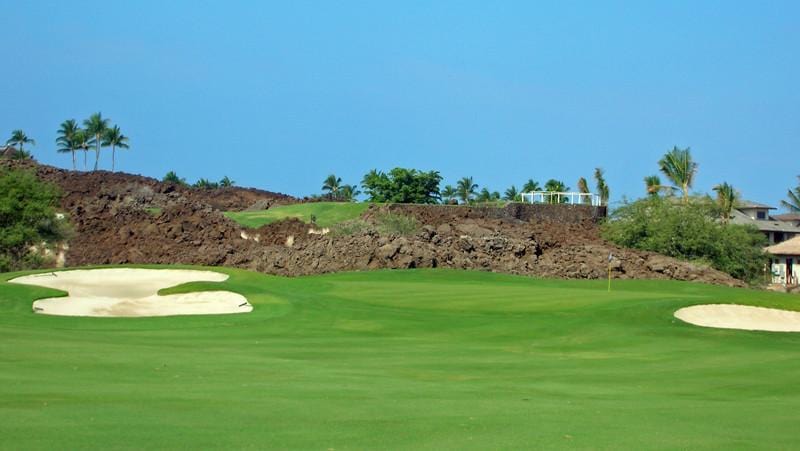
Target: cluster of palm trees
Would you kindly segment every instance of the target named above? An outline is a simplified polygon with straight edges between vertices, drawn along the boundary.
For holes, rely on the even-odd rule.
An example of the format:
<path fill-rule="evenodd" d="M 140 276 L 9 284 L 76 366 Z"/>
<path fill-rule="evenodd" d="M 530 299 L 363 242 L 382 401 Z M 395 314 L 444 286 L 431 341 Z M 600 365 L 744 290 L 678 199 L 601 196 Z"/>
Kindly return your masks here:
<path fill-rule="evenodd" d="M 101 147 L 112 147 L 112 165 L 111 170 L 115 171 L 115 152 L 117 148 L 124 149 L 129 148 L 129 138 L 123 135 L 118 125 L 111 126 L 109 118 L 103 118 L 99 111 L 93 114 L 87 119 L 83 121 L 83 129 L 74 118 L 66 120 L 60 125 L 56 142 L 59 147 L 57 151 L 61 153 L 71 153 L 72 157 L 73 170 L 76 170 L 76 151 L 84 151 L 84 170 L 87 170 L 88 151 L 94 147 L 95 153 L 94 171 L 99 167 Z"/>
<path fill-rule="evenodd" d="M 457 181 L 456 186 L 446 185 L 441 192 L 442 200 L 446 203 L 455 203 L 459 201 L 464 204 L 476 202 L 490 202 L 503 200 L 508 201 L 521 201 L 521 193 L 526 193 L 543 191 L 552 193 L 567 192 L 571 189 L 562 181 L 555 179 L 549 179 L 543 186 L 531 178 L 523 184 L 519 191 L 515 184 L 506 189 L 503 195 L 486 187 L 477 192 L 479 185 L 475 183 L 473 177 L 464 177 Z M 607 205 L 610 191 L 604 177 L 604 171 L 600 168 L 596 168 L 594 174 L 597 192 L 603 205 Z M 587 179 L 580 177 L 577 184 L 579 192 L 586 194 L 590 193 Z M 558 196 L 544 195 L 546 203 L 558 203 Z M 584 201 L 588 203 L 590 200 L 587 196 Z M 563 197 L 562 202 L 567 200 Z"/>
<path fill-rule="evenodd" d="M 344 202 L 351 202 L 355 201 L 357 196 L 362 193 L 358 189 L 358 185 L 343 184 L 342 179 L 334 174 L 330 174 L 323 182 L 322 188 L 321 188 L 324 193 L 321 198 L 326 200 Z"/>
<path fill-rule="evenodd" d="M 457 181 L 456 186 L 446 185 L 441 192 L 442 200 L 446 203 L 455 203 L 460 202 L 466 204 L 477 202 L 493 202 L 502 200 L 509 201 L 521 201 L 521 193 L 526 193 L 543 191 L 552 193 L 567 192 L 571 189 L 562 181 L 555 179 L 549 179 L 543 186 L 531 178 L 523 184 L 519 191 L 515 184 L 506 189 L 503 195 L 486 187 L 478 191 L 479 186 L 472 177 L 464 177 Z M 594 172 L 597 191 L 603 205 L 607 204 L 610 192 L 604 177 L 604 171 L 600 168 L 596 168 Z M 577 183 L 579 192 L 587 194 L 590 192 L 587 180 L 581 176 Z M 558 196 L 544 195 L 546 203 L 558 203 Z M 585 202 L 590 202 L 590 198 L 586 197 Z M 561 202 L 566 202 L 566 198 L 562 198 Z"/>

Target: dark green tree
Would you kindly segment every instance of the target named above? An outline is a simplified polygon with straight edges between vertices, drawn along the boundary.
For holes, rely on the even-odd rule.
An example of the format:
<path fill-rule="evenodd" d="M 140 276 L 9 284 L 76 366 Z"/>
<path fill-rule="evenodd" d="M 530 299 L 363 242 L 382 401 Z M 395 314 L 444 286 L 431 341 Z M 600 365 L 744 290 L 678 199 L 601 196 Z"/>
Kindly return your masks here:
<path fill-rule="evenodd" d="M 61 195 L 56 186 L 39 180 L 32 172 L 0 168 L 0 272 L 34 268 L 47 263 L 44 258 L 42 252 L 45 248 L 52 248 L 67 238 L 69 228 L 65 219 L 59 219 L 55 212 Z"/>
<path fill-rule="evenodd" d="M 422 204 L 437 203 L 441 197 L 439 186 L 442 179 L 441 175 L 436 171 L 423 172 L 415 169 L 399 168 L 393 168 L 388 174 L 376 170 L 372 170 L 366 174 L 362 180 L 361 185 L 371 202 L 410 203 L 418 203 Z"/>

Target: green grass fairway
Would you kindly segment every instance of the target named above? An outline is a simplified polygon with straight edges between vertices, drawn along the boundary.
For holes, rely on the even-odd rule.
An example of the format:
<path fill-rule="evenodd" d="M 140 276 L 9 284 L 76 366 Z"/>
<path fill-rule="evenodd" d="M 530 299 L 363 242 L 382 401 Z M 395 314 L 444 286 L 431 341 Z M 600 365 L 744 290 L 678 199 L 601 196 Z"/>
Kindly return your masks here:
<path fill-rule="evenodd" d="M 0 449 L 430 449 L 752 449 L 792 449 L 800 447 L 800 334 L 707 329 L 686 324 L 672 318 L 676 308 L 701 303 L 738 303 L 800 310 L 798 296 L 666 281 L 621 281 L 607 294 L 604 281 L 552 281 L 486 273 L 428 270 L 351 273 L 290 279 L 221 268 L 232 277 L 224 283 L 193 283 L 170 291 L 222 288 L 245 294 L 256 308 L 252 314 L 128 319 L 51 317 L 31 314 L 31 301 L 54 293 L 50 290 L 0 282 Z"/>
<path fill-rule="evenodd" d="M 368 203 L 320 202 L 308 203 L 274 207 L 267 210 L 257 211 L 231 212 L 225 212 L 226 216 L 246 227 L 255 228 L 287 218 L 297 218 L 305 222 L 310 222 L 312 214 L 316 216 L 317 225 L 321 227 L 329 227 L 338 223 L 358 218 L 368 207 Z"/>

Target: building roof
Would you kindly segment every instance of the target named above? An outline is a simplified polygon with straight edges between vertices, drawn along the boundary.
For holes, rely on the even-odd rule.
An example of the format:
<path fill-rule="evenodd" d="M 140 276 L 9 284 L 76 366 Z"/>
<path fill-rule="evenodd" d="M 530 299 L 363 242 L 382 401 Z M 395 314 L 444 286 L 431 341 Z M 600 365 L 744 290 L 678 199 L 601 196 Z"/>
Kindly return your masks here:
<path fill-rule="evenodd" d="M 787 221 L 780 221 L 771 219 L 761 220 L 753 219 L 747 215 L 737 210 L 732 210 L 731 223 L 743 225 L 750 225 L 754 226 L 763 232 L 773 231 L 776 232 L 787 232 L 800 234 L 800 226 L 797 226 Z"/>
<path fill-rule="evenodd" d="M 740 200 L 737 204 L 736 209 L 775 209 L 777 208 L 768 205 L 746 200 Z"/>
<path fill-rule="evenodd" d="M 793 238 L 771 246 L 767 247 L 766 250 L 769 253 L 775 255 L 800 255 L 800 236 Z"/>
<path fill-rule="evenodd" d="M 779 221 L 800 221 L 800 212 L 796 212 L 798 213 L 789 213 L 777 215 L 774 215 L 773 218 Z"/>

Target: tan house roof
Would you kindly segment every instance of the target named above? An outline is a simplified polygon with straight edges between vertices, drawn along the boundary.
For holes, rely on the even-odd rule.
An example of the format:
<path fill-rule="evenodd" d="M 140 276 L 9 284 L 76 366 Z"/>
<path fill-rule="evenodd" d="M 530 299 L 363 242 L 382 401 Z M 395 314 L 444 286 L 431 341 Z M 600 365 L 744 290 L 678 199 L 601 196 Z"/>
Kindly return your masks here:
<path fill-rule="evenodd" d="M 793 238 L 768 247 L 764 250 L 773 255 L 800 255 L 800 236 L 798 236 Z"/>

